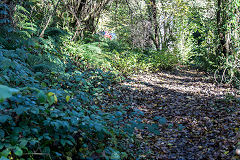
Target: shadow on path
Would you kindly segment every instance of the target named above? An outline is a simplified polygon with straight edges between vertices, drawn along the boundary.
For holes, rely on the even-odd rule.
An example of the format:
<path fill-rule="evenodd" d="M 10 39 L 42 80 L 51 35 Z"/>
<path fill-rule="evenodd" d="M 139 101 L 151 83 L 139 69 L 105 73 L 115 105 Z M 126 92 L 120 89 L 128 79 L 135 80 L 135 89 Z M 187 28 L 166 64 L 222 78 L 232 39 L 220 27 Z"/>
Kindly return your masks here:
<path fill-rule="evenodd" d="M 131 105 L 143 111 L 145 114 L 142 118 L 145 123 L 156 124 L 160 126 L 160 134 L 156 135 L 145 130 L 138 130 L 138 136 L 142 143 L 142 147 L 151 152 L 142 159 L 146 159 L 226 159 L 230 159 L 235 156 L 235 149 L 237 142 L 237 138 L 236 136 L 240 121 L 240 116 L 239 105 L 236 99 L 231 95 L 236 95 L 236 90 L 224 87 L 219 87 L 214 84 L 201 73 L 199 73 L 193 70 L 193 71 L 166 72 L 151 74 L 134 75 L 128 82 L 125 82 L 118 87 L 121 92 L 118 96 L 118 101 Z M 156 117 L 164 117 L 167 119 L 167 123 L 163 125 L 154 119 Z"/>

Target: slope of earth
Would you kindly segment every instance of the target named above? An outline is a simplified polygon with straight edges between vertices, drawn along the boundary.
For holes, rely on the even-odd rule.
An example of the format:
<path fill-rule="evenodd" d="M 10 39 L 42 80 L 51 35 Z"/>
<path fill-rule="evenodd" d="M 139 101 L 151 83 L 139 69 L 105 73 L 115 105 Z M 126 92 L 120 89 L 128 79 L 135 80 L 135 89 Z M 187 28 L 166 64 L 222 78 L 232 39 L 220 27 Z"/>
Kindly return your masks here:
<path fill-rule="evenodd" d="M 238 134 L 240 119 L 239 100 L 238 91 L 228 86 L 219 86 L 213 83 L 212 77 L 206 77 L 203 73 L 193 70 L 183 69 L 179 69 L 174 71 L 148 74 L 135 75 L 130 78 L 119 86 L 115 86 L 116 91 L 115 100 L 113 98 L 110 103 L 121 103 L 133 106 L 144 112 L 144 114 L 141 118 L 144 123 L 157 125 L 159 128 L 155 127 L 155 131 L 151 132 L 145 129 L 136 129 L 136 136 L 141 142 L 140 146 L 131 146 L 133 150 L 137 151 L 140 147 L 145 153 L 141 155 L 143 159 L 180 159 L 184 160 L 193 159 L 237 159 L 238 157 L 235 152 L 239 138 Z"/>

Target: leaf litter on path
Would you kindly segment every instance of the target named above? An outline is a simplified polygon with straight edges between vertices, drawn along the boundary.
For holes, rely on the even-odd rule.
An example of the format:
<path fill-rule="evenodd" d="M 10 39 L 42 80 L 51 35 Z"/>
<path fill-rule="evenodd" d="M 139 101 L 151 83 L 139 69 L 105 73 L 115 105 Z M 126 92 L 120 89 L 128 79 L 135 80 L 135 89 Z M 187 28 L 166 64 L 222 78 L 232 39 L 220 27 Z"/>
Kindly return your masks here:
<path fill-rule="evenodd" d="M 237 90 L 233 88 L 224 86 L 218 86 L 214 84 L 210 77 L 206 77 L 203 73 L 192 70 L 182 69 L 169 72 L 165 72 L 134 75 L 120 85 L 114 86 L 117 93 L 117 99 L 113 99 L 111 103 L 122 103 L 126 105 L 131 105 L 145 113 L 141 117 L 143 122 L 152 126 L 152 130 L 157 129 L 153 126 L 159 126 L 158 131 L 151 132 L 145 129 L 136 129 L 137 138 L 144 142 L 138 146 L 132 146 L 132 149 L 139 150 L 139 147 L 148 153 L 142 155 L 143 159 L 187 159 L 238 159 L 236 152 L 238 140 L 240 140 L 239 132 L 240 114 Z"/>

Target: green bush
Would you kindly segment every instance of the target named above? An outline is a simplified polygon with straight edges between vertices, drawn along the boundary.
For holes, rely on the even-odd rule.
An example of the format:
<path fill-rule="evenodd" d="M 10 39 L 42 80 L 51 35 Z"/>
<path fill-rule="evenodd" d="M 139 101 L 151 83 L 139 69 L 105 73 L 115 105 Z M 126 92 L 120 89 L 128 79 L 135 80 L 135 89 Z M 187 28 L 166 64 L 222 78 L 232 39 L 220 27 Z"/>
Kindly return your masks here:
<path fill-rule="evenodd" d="M 136 53 L 136 52 L 129 50 L 128 52 L 127 50 L 123 52 L 120 53 L 114 50 L 115 51 L 110 52 L 108 56 L 114 69 L 124 74 L 130 74 L 134 73 L 147 71 L 149 68 L 150 63 L 146 61 L 148 61 L 147 55 L 144 54 L 140 52 L 141 53 Z"/>
<path fill-rule="evenodd" d="M 154 71 L 157 71 L 161 69 L 165 70 L 167 69 L 171 69 L 175 66 L 176 66 L 177 63 L 179 63 L 179 57 L 176 55 L 170 52 L 155 52 L 155 51 L 150 54 L 150 60 L 149 60 L 151 65 L 151 69 Z"/>
<path fill-rule="evenodd" d="M 80 53 L 82 56 L 82 60 L 85 61 L 93 67 L 93 68 L 96 67 L 104 69 L 108 69 L 108 71 L 111 67 L 111 64 L 107 61 L 106 56 L 106 55 L 102 50 L 100 47 L 100 46 L 105 45 L 100 43 L 96 42 L 95 43 L 85 44 L 80 46 Z"/>
<path fill-rule="evenodd" d="M 173 54 L 165 52 L 161 52 L 153 51 L 144 52 L 140 50 L 126 50 L 120 53 L 114 50 L 109 55 L 111 62 L 112 66 L 117 70 L 125 74 L 130 74 L 140 72 L 153 71 L 157 71 L 163 69 L 163 70 L 168 69 L 172 69 L 179 61 L 177 56 Z"/>

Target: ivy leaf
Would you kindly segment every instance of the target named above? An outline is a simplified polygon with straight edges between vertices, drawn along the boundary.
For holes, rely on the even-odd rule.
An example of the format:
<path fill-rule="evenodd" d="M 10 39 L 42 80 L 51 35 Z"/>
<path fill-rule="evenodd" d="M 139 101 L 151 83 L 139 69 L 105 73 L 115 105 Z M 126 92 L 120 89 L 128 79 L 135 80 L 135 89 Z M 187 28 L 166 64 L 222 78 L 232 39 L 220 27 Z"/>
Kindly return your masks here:
<path fill-rule="evenodd" d="M 139 123 L 135 126 L 139 129 L 144 129 L 145 126 L 144 123 Z"/>
<path fill-rule="evenodd" d="M 167 121 L 165 117 L 162 117 L 159 119 L 159 123 L 162 125 L 163 125 L 167 123 Z"/>
<path fill-rule="evenodd" d="M 173 124 L 171 122 L 169 125 L 168 123 L 168 128 L 173 128 Z"/>
<path fill-rule="evenodd" d="M 23 106 L 18 106 L 15 110 L 15 111 L 17 115 L 21 115 L 25 110 L 25 107 Z"/>
<path fill-rule="evenodd" d="M 50 92 L 47 94 L 47 100 L 50 105 L 55 104 L 53 103 L 57 103 L 58 99 L 57 101 L 57 96 L 54 94 L 56 93 Z"/>
<path fill-rule="evenodd" d="M 7 115 L 0 115 L 0 123 L 4 123 L 9 119 L 11 119 L 11 117 Z"/>
<path fill-rule="evenodd" d="M 50 105 L 54 104 L 54 97 L 50 96 L 52 97 L 47 97 L 47 100 L 49 104 Z"/>
<path fill-rule="evenodd" d="M 160 134 L 159 128 L 157 124 L 148 124 L 147 127 L 148 127 L 148 131 L 158 135 L 159 134 Z"/>
<path fill-rule="evenodd" d="M 4 85 L 0 85 L 0 102 L 2 102 L 6 99 L 9 98 L 14 94 L 19 92 L 19 90 L 12 88 L 9 87 Z"/>
<path fill-rule="evenodd" d="M 52 93 L 54 92 L 50 92 L 49 91 L 48 96 L 52 96 L 56 94 Z"/>
<path fill-rule="evenodd" d="M 62 145 L 63 146 L 65 146 L 66 142 L 64 139 L 61 139 L 60 142 Z"/>
<path fill-rule="evenodd" d="M 95 125 L 94 126 L 97 131 L 100 132 L 103 128 L 101 124 L 95 123 Z"/>
<path fill-rule="evenodd" d="M 116 116 L 121 117 L 122 116 L 122 112 L 118 111 L 115 113 Z"/>
<path fill-rule="evenodd" d="M 185 128 L 182 124 L 179 124 L 178 126 L 178 130 L 181 131 Z"/>
<path fill-rule="evenodd" d="M 56 104 L 58 100 L 56 95 L 52 96 L 54 97 L 54 101 Z"/>
<path fill-rule="evenodd" d="M 66 143 L 72 146 L 73 146 L 73 143 L 71 141 L 67 140 L 66 139 Z"/>
<path fill-rule="evenodd" d="M 39 109 L 37 108 L 35 108 L 31 110 L 31 113 L 35 114 L 39 114 Z"/>
<path fill-rule="evenodd" d="M 62 156 L 62 154 L 58 152 L 55 152 L 55 153 L 58 157 Z"/>
<path fill-rule="evenodd" d="M 21 156 L 23 155 L 23 152 L 21 148 L 17 147 L 16 147 L 14 151 L 14 154 L 20 157 Z"/>

